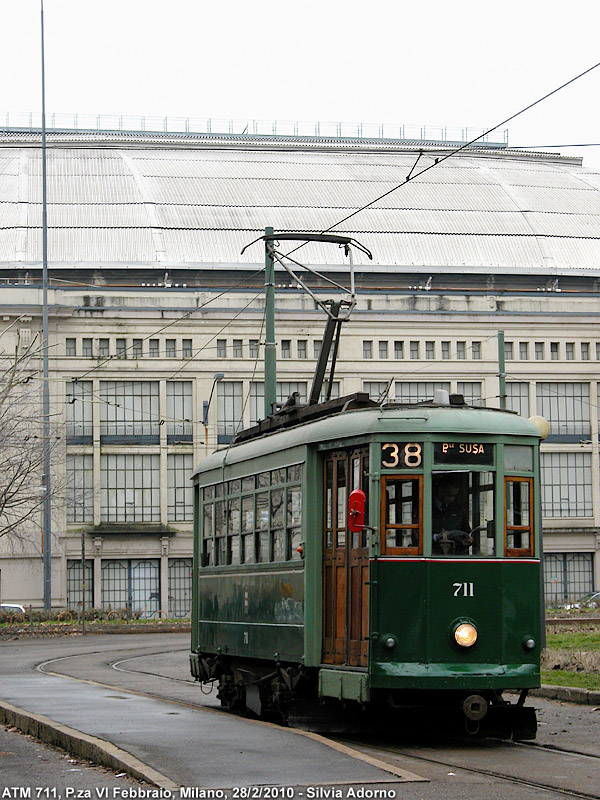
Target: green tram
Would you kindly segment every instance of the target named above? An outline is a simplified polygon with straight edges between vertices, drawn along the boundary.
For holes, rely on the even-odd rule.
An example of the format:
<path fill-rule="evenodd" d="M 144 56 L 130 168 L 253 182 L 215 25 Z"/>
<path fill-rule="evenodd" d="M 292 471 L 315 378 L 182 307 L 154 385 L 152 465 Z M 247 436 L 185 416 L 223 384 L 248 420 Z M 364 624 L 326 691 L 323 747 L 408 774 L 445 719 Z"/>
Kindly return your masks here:
<path fill-rule="evenodd" d="M 378 721 L 407 708 L 427 717 L 442 711 L 463 720 L 469 732 L 486 729 L 521 738 L 535 737 L 535 710 L 523 704 L 529 689 L 540 685 L 540 653 L 544 638 L 540 583 L 539 441 L 544 435 L 535 424 L 511 412 L 466 406 L 462 397 L 441 392 L 431 401 L 410 405 L 376 404 L 363 393 L 306 407 L 285 408 L 204 460 L 195 473 L 195 525 L 191 673 L 201 683 L 218 681 L 221 705 L 261 713 L 277 711 L 292 724 L 301 724 L 307 707 L 374 710 Z M 505 690 L 518 693 L 509 701 L 502 695 Z"/>

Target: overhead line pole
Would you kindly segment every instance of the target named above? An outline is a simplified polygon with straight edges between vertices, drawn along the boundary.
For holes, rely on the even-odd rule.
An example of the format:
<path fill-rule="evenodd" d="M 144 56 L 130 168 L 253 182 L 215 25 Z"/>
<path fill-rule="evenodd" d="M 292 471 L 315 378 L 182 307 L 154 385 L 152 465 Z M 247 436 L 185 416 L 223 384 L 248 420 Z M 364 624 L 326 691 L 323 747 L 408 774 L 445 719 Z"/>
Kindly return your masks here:
<path fill-rule="evenodd" d="M 51 486 L 50 463 L 50 411 L 49 388 L 49 340 L 48 295 L 47 188 L 46 155 L 45 85 L 44 30 L 44 17 L 43 0 L 40 0 L 41 24 L 41 100 L 42 158 L 42 245 L 43 291 L 42 345 L 43 371 L 42 399 L 43 403 L 43 482 L 44 491 L 43 510 L 43 540 L 42 544 L 43 560 L 44 608 L 51 609 Z"/>
<path fill-rule="evenodd" d="M 266 419 L 272 414 L 276 400 L 277 383 L 276 374 L 276 349 L 274 323 L 274 292 L 275 288 L 274 271 L 274 260 L 270 249 L 273 244 L 271 240 L 265 238 L 265 301 L 266 305 L 265 330 L 266 336 L 265 343 L 264 410 Z M 265 237 L 272 236 L 274 231 L 272 227 L 265 227 Z"/>

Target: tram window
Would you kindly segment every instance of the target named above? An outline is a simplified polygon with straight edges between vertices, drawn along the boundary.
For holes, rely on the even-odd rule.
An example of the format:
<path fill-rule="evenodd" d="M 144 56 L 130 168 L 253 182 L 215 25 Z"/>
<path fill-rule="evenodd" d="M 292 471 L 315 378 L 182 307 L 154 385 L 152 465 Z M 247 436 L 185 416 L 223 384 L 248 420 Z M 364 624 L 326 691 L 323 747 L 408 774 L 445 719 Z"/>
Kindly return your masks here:
<path fill-rule="evenodd" d="M 286 477 L 286 472 L 285 468 L 281 469 L 277 469 L 272 471 L 271 476 L 271 485 L 279 485 L 285 483 Z"/>
<path fill-rule="evenodd" d="M 227 564 L 227 547 L 226 530 L 225 509 L 223 501 L 218 501 L 214 504 L 215 508 L 215 519 L 214 523 L 215 529 L 215 563 L 219 565 Z"/>
<path fill-rule="evenodd" d="M 256 512 L 255 516 L 256 522 L 256 527 L 260 530 L 268 529 L 269 517 L 269 497 L 268 492 L 261 492 L 256 494 L 255 499 L 255 504 Z"/>
<path fill-rule="evenodd" d="M 384 552 L 388 554 L 400 553 L 405 554 L 416 554 L 421 552 L 421 544 L 422 516 L 421 512 L 422 496 L 422 475 L 408 478 L 386 478 L 384 485 L 383 495 L 385 527 Z"/>
<path fill-rule="evenodd" d="M 287 468 L 287 478 L 288 482 L 293 482 L 300 481 L 302 477 L 302 464 L 297 464 Z"/>
<path fill-rule="evenodd" d="M 528 478 L 515 478 L 505 478 L 506 519 L 505 542 L 505 551 L 507 556 L 533 555 L 533 548 L 532 535 L 533 531 L 532 514 L 532 480 Z"/>
<path fill-rule="evenodd" d="M 240 564 L 240 536 L 238 535 L 228 537 L 227 554 L 227 564 Z"/>
<path fill-rule="evenodd" d="M 224 489 L 224 485 L 223 483 L 219 483 L 215 485 L 215 496 L 218 497 L 223 497 L 225 493 Z"/>
<path fill-rule="evenodd" d="M 333 481 L 334 461 L 329 459 L 326 463 L 326 486 L 325 509 L 325 545 L 327 549 L 331 548 L 333 544 Z"/>
<path fill-rule="evenodd" d="M 528 472 L 533 470 L 533 448 L 529 446 L 517 445 L 504 445 L 504 465 L 505 471 L 524 472 Z"/>
<path fill-rule="evenodd" d="M 213 564 L 213 545 L 214 523 L 214 504 L 210 503 L 204 505 L 203 512 L 203 566 L 209 566 Z M 205 489 L 205 495 L 207 490 Z"/>
<path fill-rule="evenodd" d="M 337 487 L 337 512 L 336 516 L 337 522 L 337 531 L 336 542 L 338 547 L 344 546 L 346 539 L 346 514 L 347 492 L 347 465 L 346 460 L 339 459 L 335 462 L 337 467 L 337 479 L 336 483 Z"/>
<path fill-rule="evenodd" d="M 259 531 L 256 542 L 256 561 L 262 563 L 269 561 L 269 533 L 267 529 L 266 531 Z"/>
<path fill-rule="evenodd" d="M 254 533 L 242 535 L 241 562 L 244 563 L 255 563 L 255 540 Z"/>
<path fill-rule="evenodd" d="M 254 531 L 254 496 L 252 495 L 242 497 L 241 527 L 243 533 L 249 533 Z"/>
<path fill-rule="evenodd" d="M 299 485 L 294 487 L 288 487 L 287 494 L 287 527 L 295 527 L 301 525 L 302 514 L 301 503 L 301 488 Z"/>
<path fill-rule="evenodd" d="M 239 494 L 240 492 L 240 480 L 233 480 L 228 482 L 228 494 Z"/>
<path fill-rule="evenodd" d="M 214 486 L 211 485 L 204 488 L 204 493 L 203 497 L 204 501 L 208 501 L 214 499 Z"/>
<path fill-rule="evenodd" d="M 257 475 L 257 485 L 259 488 L 268 487 L 270 484 L 270 472 L 264 472 Z"/>
<path fill-rule="evenodd" d="M 495 554 L 495 537 L 494 472 L 439 472 L 432 476 L 432 551 L 433 555 L 452 556 L 489 556 Z"/>
<path fill-rule="evenodd" d="M 271 503 L 270 526 L 272 528 L 283 528 L 283 507 L 284 489 L 278 489 L 271 492 Z"/>
<path fill-rule="evenodd" d="M 301 530 L 299 529 L 289 530 L 289 535 L 290 553 L 288 557 L 294 560 L 300 560 L 302 556 L 297 550 L 301 543 Z"/>
<path fill-rule="evenodd" d="M 240 497 L 230 498 L 228 502 L 227 527 L 228 535 L 233 535 L 239 532 L 240 524 Z"/>
<path fill-rule="evenodd" d="M 250 476 L 242 478 L 242 491 L 245 492 L 249 491 L 253 491 L 255 487 L 255 476 Z"/>

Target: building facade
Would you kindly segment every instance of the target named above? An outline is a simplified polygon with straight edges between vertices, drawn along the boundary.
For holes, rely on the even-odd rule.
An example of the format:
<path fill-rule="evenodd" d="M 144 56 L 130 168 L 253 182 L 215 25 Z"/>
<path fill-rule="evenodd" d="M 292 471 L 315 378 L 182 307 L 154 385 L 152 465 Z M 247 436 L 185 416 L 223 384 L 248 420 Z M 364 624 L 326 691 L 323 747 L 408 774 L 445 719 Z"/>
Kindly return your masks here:
<path fill-rule="evenodd" d="M 189 477 L 197 460 L 217 447 L 226 447 L 236 431 L 263 417 L 264 253 L 260 243 L 239 254 L 269 224 L 277 230 L 321 231 L 404 180 L 420 151 L 422 166 L 449 152 L 449 145 L 280 137 L 222 137 L 55 133 L 48 138 L 49 331 L 51 413 L 58 446 L 53 453 L 53 482 L 64 490 L 52 503 L 52 603 L 58 607 L 80 608 L 85 560 L 85 605 L 152 615 L 186 616 L 190 609 L 193 502 Z M 548 603 L 600 587 L 600 472 L 598 415 L 600 350 L 600 178 L 575 159 L 488 146 L 450 159 L 335 229 L 356 237 L 373 252 L 373 260 L 356 257 L 358 304 L 344 327 L 332 393 L 340 396 L 359 391 L 409 402 L 430 398 L 437 387 L 460 393 L 473 405 L 499 406 L 498 332 L 503 330 L 508 407 L 525 417 L 540 413 L 551 421 L 551 434 L 542 446 L 542 506 Z M 0 267 L 3 358 L 40 336 L 42 318 L 39 137 L 33 132 L 0 132 Z M 295 391 L 306 401 L 321 343 L 326 316 L 286 271 L 276 270 L 277 391 L 281 403 Z M 22 538 L 0 537 L 3 598 L 40 606 L 44 591 L 39 528 L 34 526 Z M 348 278 L 343 255 L 330 245 L 309 244 L 293 257 L 344 283 Z M 40 353 L 36 350 L 29 364 L 33 386 L 39 388 Z M 314 292 L 326 299 L 331 294 L 314 275 L 308 279 Z"/>

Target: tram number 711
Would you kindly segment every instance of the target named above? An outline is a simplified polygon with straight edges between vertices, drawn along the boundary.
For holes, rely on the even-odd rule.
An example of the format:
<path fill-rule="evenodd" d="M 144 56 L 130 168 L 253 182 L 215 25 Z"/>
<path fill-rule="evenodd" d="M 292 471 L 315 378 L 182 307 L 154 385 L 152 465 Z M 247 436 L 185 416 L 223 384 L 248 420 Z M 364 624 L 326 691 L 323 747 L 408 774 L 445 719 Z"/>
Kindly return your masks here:
<path fill-rule="evenodd" d="M 462 583 L 458 582 L 453 583 L 455 597 L 459 596 L 470 597 L 474 597 L 474 584 L 471 582 Z"/>

